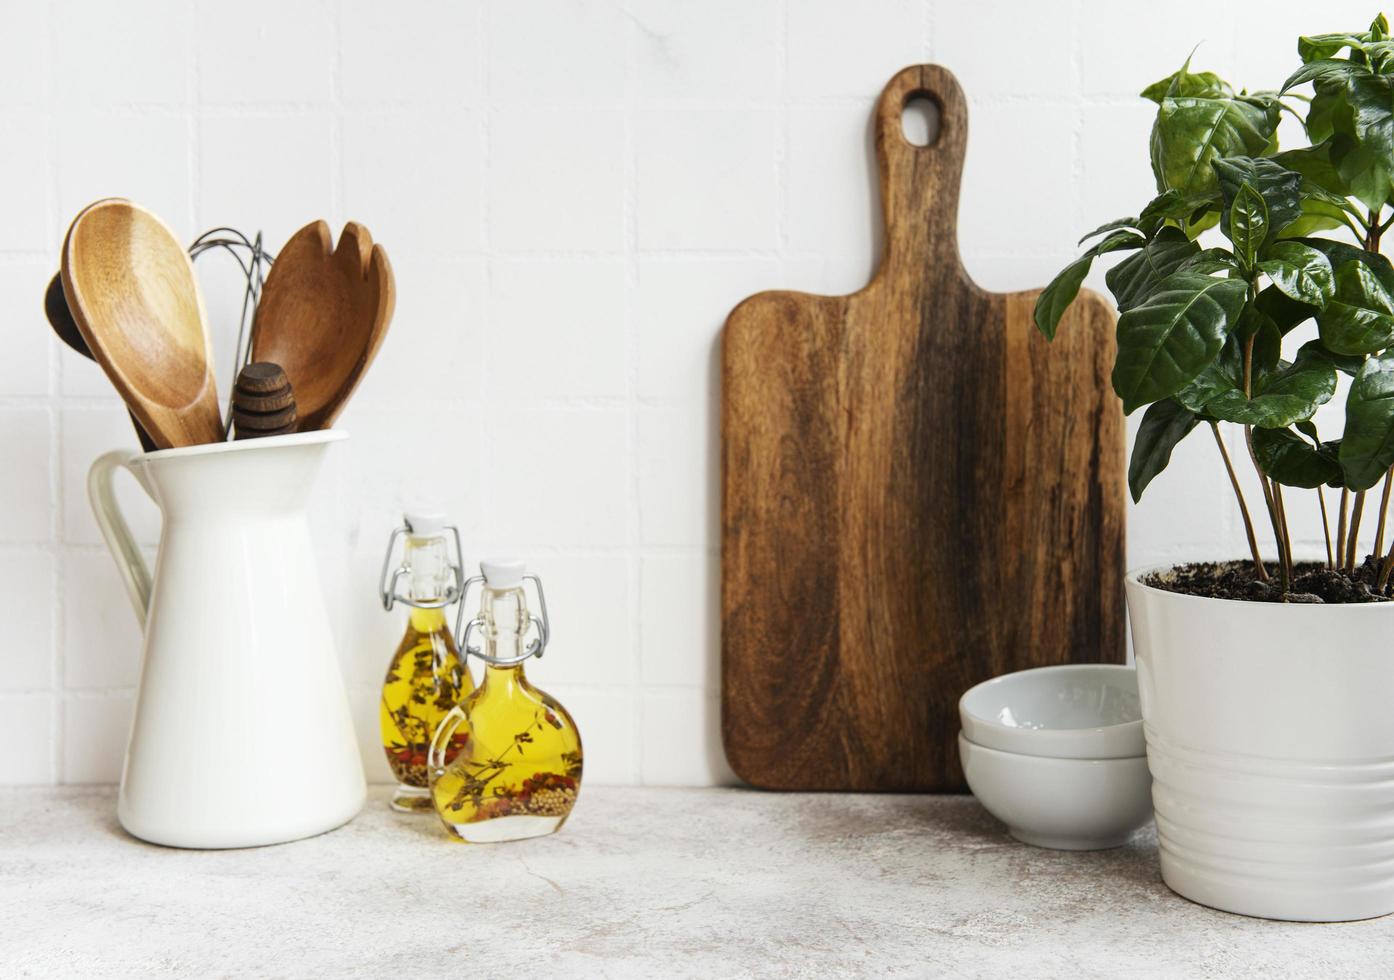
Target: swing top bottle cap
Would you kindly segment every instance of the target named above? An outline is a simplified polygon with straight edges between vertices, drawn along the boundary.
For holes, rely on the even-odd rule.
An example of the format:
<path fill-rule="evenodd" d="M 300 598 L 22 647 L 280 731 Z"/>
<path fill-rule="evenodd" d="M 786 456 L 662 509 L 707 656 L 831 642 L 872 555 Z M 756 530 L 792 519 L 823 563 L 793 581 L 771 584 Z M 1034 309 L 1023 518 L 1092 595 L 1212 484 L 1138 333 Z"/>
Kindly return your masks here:
<path fill-rule="evenodd" d="M 445 529 L 446 517 L 442 512 L 423 508 L 407 510 L 404 514 L 404 520 L 413 536 L 425 537 L 441 533 Z"/>
<path fill-rule="evenodd" d="M 526 563 L 520 560 L 508 559 L 481 560 L 480 567 L 488 588 L 499 590 L 521 587 L 526 570 Z"/>

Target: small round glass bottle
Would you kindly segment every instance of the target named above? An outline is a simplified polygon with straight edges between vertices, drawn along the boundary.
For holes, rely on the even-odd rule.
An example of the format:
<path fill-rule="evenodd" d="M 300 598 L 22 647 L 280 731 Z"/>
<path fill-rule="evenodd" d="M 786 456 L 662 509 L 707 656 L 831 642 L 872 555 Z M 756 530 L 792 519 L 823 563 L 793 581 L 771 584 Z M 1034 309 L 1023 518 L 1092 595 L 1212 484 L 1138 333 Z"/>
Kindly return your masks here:
<path fill-rule="evenodd" d="M 380 586 L 384 608 L 390 610 L 398 601 L 410 607 L 407 629 L 386 671 L 380 702 L 380 730 L 383 748 L 397 785 L 389 806 L 401 812 L 429 812 L 431 808 L 427 762 L 432 736 L 444 716 L 475 688 L 447 621 L 445 609 L 460 596 L 460 565 L 450 560 L 446 531 L 453 533 L 458 557 L 459 533 L 436 514 L 408 514 L 389 542 Z M 404 538 L 402 561 L 389 576 L 389 568 L 398 536 Z"/>
<path fill-rule="evenodd" d="M 482 683 L 446 715 L 433 740 L 429 763 L 431 794 L 438 815 L 453 837 L 474 843 L 520 840 L 558 831 L 570 814 L 579 792 L 583 762 L 580 735 L 571 716 L 555 699 L 531 685 L 523 670 L 524 661 L 545 651 L 550 631 L 540 579 L 526 575 L 522 561 L 482 561 L 482 575 L 464 584 L 482 583 L 480 613 L 466 625 L 460 639 L 467 655 L 478 657 L 485 664 Z M 535 583 L 541 615 L 530 613 L 524 588 L 525 579 Z M 472 647 L 468 638 L 477 631 L 483 645 Z M 533 627 L 538 635 L 530 642 L 526 639 Z"/>

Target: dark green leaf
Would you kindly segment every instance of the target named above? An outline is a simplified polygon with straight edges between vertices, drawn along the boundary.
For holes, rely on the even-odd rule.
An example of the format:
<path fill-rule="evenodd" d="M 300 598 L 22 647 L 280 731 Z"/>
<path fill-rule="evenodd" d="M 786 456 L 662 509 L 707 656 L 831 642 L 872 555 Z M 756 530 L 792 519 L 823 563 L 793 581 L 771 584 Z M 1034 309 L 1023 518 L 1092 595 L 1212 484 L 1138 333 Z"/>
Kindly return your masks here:
<path fill-rule="evenodd" d="M 1322 142 L 1317 145 L 1292 149 L 1276 154 L 1271 160 L 1285 168 L 1299 173 L 1311 183 L 1319 186 L 1339 197 L 1344 197 L 1348 192 L 1330 156 L 1331 146 L 1329 142 Z"/>
<path fill-rule="evenodd" d="M 1313 95 L 1303 124 L 1309 141 L 1313 146 L 1322 145 L 1336 133 L 1338 121 L 1343 131 L 1349 131 L 1349 108 L 1344 99 L 1345 88 L 1344 79 L 1322 78 L 1315 82 Z"/>
<path fill-rule="evenodd" d="M 1076 297 L 1091 267 L 1094 257 L 1092 253 L 1087 253 L 1064 268 L 1041 292 L 1034 307 L 1034 321 L 1039 331 L 1049 340 L 1053 340 L 1063 314 Z"/>
<path fill-rule="evenodd" d="M 1278 241 L 1269 246 L 1258 264 L 1259 268 L 1270 277 L 1277 288 L 1291 298 L 1305 304 L 1323 307 L 1334 291 L 1334 278 L 1330 262 L 1322 252 L 1296 241 Z"/>
<path fill-rule="evenodd" d="M 1335 288 L 1333 296 L 1316 316 L 1323 344 L 1333 353 L 1353 355 L 1370 354 L 1383 350 L 1394 340 L 1394 296 L 1387 282 L 1382 282 L 1380 274 L 1366 261 L 1351 259 L 1335 267 Z"/>
<path fill-rule="evenodd" d="M 1394 268 L 1386 257 L 1376 252 L 1371 252 L 1351 243 L 1321 238 L 1299 239 L 1301 243 L 1320 251 L 1327 256 L 1333 270 L 1345 263 L 1354 261 L 1366 264 L 1388 291 L 1394 292 Z"/>
<path fill-rule="evenodd" d="M 1304 199 L 1304 214 L 1285 228 L 1279 235 L 1279 239 L 1308 237 L 1318 233 L 1339 229 L 1347 224 L 1329 207 L 1314 201 L 1311 211 L 1306 210 L 1306 205 L 1312 199 Z"/>
<path fill-rule="evenodd" d="M 1346 425 L 1339 456 L 1346 486 L 1353 490 L 1363 490 L 1374 486 L 1394 462 L 1394 351 L 1367 361 L 1353 381 L 1346 403 Z"/>
<path fill-rule="evenodd" d="M 1273 320 L 1281 334 L 1285 335 L 1297 326 L 1316 315 L 1317 307 L 1302 303 L 1292 299 L 1272 285 L 1259 291 L 1254 306 Z"/>
<path fill-rule="evenodd" d="M 1299 85 L 1318 80 L 1332 80 L 1343 83 L 1350 75 L 1358 73 L 1369 74 L 1368 67 L 1343 59 L 1322 59 L 1306 63 L 1289 77 L 1279 90 L 1284 93 Z"/>
<path fill-rule="evenodd" d="M 1334 137 L 1317 145 L 1278 153 L 1273 159 L 1277 164 L 1302 174 L 1302 216 L 1281 232 L 1282 237 L 1296 237 L 1314 230 L 1332 229 L 1348 224 L 1350 215 L 1358 220 L 1361 216 L 1359 210 L 1347 199 L 1353 193 L 1349 185 L 1332 159 Z"/>
<path fill-rule="evenodd" d="M 1162 280 L 1174 273 L 1187 260 L 1199 252 L 1199 247 L 1179 229 L 1168 227 L 1160 230 L 1154 239 L 1139 251 L 1120 262 L 1105 275 L 1106 286 L 1113 294 L 1120 313 L 1126 312 L 1144 301 Z"/>
<path fill-rule="evenodd" d="M 1245 304 L 1233 333 L 1233 338 L 1243 345 L 1253 336 L 1255 342 L 1252 354 L 1252 370 L 1256 379 L 1277 368 L 1280 363 L 1282 335 L 1274 320 L 1265 312 L 1253 304 Z"/>
<path fill-rule="evenodd" d="M 1096 228 L 1080 238 L 1078 244 L 1082 244 L 1089 239 L 1102 234 L 1120 229 L 1138 228 L 1138 218 L 1124 217 L 1107 223 Z"/>
<path fill-rule="evenodd" d="M 1351 106 L 1354 134 L 1362 146 L 1370 150 L 1386 171 L 1394 171 L 1394 76 L 1364 74 L 1352 76 L 1347 80 L 1347 97 Z"/>
<path fill-rule="evenodd" d="M 1330 58 L 1345 48 L 1350 47 L 1358 49 L 1368 35 L 1359 35 L 1341 32 L 1335 33 L 1300 37 L 1298 41 L 1298 52 L 1304 63 Z"/>
<path fill-rule="evenodd" d="M 1153 403 L 1144 414 L 1135 439 L 1128 474 L 1128 482 L 1133 501 L 1139 501 L 1147 485 L 1167 467 L 1174 447 L 1198 424 L 1198 416 L 1170 399 Z"/>
<path fill-rule="evenodd" d="M 1366 355 L 1351 355 L 1337 354 L 1327 350 L 1324 355 L 1329 359 L 1336 370 L 1351 377 L 1355 376 L 1364 365 L 1367 359 Z M 1314 341 L 1311 343 L 1320 343 L 1320 341 Z"/>
<path fill-rule="evenodd" d="M 1142 236 L 1130 231 L 1120 231 L 1112 234 L 1092 247 L 1058 274 L 1040 294 L 1034 308 L 1034 320 L 1041 333 L 1049 340 L 1053 340 L 1060 320 L 1065 311 L 1075 298 L 1096 256 L 1107 252 L 1141 247 L 1146 241 Z"/>
<path fill-rule="evenodd" d="M 1166 221 L 1190 224 L 1193 215 L 1205 209 L 1217 209 L 1221 205 L 1217 187 L 1212 193 L 1193 196 L 1184 196 L 1176 190 L 1167 190 L 1156 196 L 1140 213 L 1137 227 L 1148 235 L 1155 234 Z"/>
<path fill-rule="evenodd" d="M 1176 72 L 1146 87 L 1139 95 L 1159 104 L 1168 96 L 1231 97 L 1234 93 L 1232 87 L 1218 76 L 1210 72 L 1193 73 L 1188 70 L 1189 58 L 1186 65 Z"/>
<path fill-rule="evenodd" d="M 1252 443 L 1256 459 L 1262 471 L 1285 486 L 1304 488 L 1316 488 L 1339 480 L 1342 472 L 1336 457 L 1337 449 L 1334 444 L 1327 444 L 1318 449 L 1287 429 L 1256 429 L 1252 435 Z"/>
<path fill-rule="evenodd" d="M 1233 391 L 1243 394 L 1245 351 L 1249 337 L 1255 339 L 1249 357 L 1252 380 L 1260 379 L 1276 369 L 1280 360 L 1281 335 L 1272 319 L 1252 304 L 1246 304 L 1235 327 L 1217 358 L 1189 384 L 1174 396 L 1183 406 L 1199 414 L 1207 414 L 1207 403 L 1221 394 Z"/>
<path fill-rule="evenodd" d="M 1167 97 L 1162 100 L 1153 128 L 1150 142 L 1153 170 L 1159 193 L 1173 188 L 1184 197 L 1208 197 L 1216 191 L 1218 184 L 1212 165 L 1214 161 L 1227 157 L 1260 155 L 1268 148 L 1277 125 L 1279 108 L 1276 98 L 1255 96 L 1232 98 Z"/>
<path fill-rule="evenodd" d="M 1219 210 L 1213 206 L 1206 205 L 1196 211 L 1187 219 L 1182 227 L 1189 238 L 1196 239 L 1205 231 L 1216 226 L 1219 222 L 1220 216 Z"/>
<path fill-rule="evenodd" d="M 1394 41 L 1386 40 L 1377 40 L 1362 45 L 1362 51 L 1369 60 L 1371 69 L 1378 74 L 1387 74 L 1394 59 Z"/>
<path fill-rule="evenodd" d="M 1303 175 L 1296 171 L 1288 169 L 1270 159 L 1246 157 L 1235 157 L 1215 161 L 1214 165 L 1223 199 L 1221 226 L 1223 230 L 1228 227 L 1232 205 L 1242 186 L 1247 184 L 1262 197 L 1268 213 L 1268 233 L 1265 240 L 1272 240 L 1276 234 L 1303 215 L 1302 198 Z"/>
<path fill-rule="evenodd" d="M 1268 210 L 1264 200 L 1252 186 L 1246 182 L 1241 185 L 1225 215 L 1225 219 L 1222 223 L 1222 230 L 1234 245 L 1235 255 L 1246 268 L 1252 268 L 1258 252 L 1265 240 L 1270 226 Z"/>
<path fill-rule="evenodd" d="M 1183 387 L 1172 397 L 1187 410 L 1199 415 L 1205 414 L 1207 403 L 1220 394 L 1232 390 L 1243 390 L 1243 345 L 1234 332 L 1230 334 L 1218 356 L 1193 380 Z"/>
<path fill-rule="evenodd" d="M 1209 275 L 1219 271 L 1237 276 L 1243 272 L 1233 254 L 1227 250 L 1220 248 L 1209 248 L 1192 255 L 1183 262 L 1179 269 Z"/>
<path fill-rule="evenodd" d="M 1118 324 L 1118 352 L 1112 377 L 1114 389 L 1121 396 L 1127 414 L 1140 406 L 1169 397 L 1195 378 L 1219 353 L 1242 308 L 1247 287 L 1242 281 L 1216 278 L 1190 273 L 1175 273 L 1159 284 L 1145 302 L 1121 315 Z"/>
<path fill-rule="evenodd" d="M 1330 137 L 1332 160 L 1351 196 L 1355 197 L 1367 210 L 1378 210 L 1389 199 L 1391 184 L 1391 166 L 1389 161 L 1382 157 L 1371 147 L 1361 143 L 1353 136 L 1345 132 L 1338 132 Z"/>
<path fill-rule="evenodd" d="M 1305 347 L 1294 362 L 1256 380 L 1253 398 L 1245 398 L 1243 390 L 1234 389 L 1221 393 L 1207 402 L 1206 412 L 1221 420 L 1264 428 L 1284 428 L 1298 421 L 1309 419 L 1319 406 L 1330 400 L 1336 389 L 1336 372 L 1330 361 Z"/>

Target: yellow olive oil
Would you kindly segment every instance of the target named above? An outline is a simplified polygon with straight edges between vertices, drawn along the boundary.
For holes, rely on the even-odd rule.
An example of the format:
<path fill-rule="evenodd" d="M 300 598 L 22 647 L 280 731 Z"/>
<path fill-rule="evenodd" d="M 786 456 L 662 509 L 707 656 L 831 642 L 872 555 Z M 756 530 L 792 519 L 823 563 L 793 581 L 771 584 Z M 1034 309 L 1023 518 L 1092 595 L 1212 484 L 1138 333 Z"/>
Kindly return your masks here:
<path fill-rule="evenodd" d="M 481 565 L 481 604 L 479 613 L 464 630 L 466 652 L 486 664 L 481 686 L 456 704 L 436 731 L 427 763 L 433 806 L 449 833 L 465 842 L 480 843 L 523 839 L 553 833 L 565 823 L 577 799 L 582 776 L 583 758 L 580 736 L 572 716 L 554 699 L 530 684 L 523 670 L 524 660 L 543 654 L 551 635 L 541 580 L 525 574 L 525 564 L 517 561 L 485 561 Z M 524 581 L 534 582 L 541 615 L 529 613 Z M 481 646 L 470 645 L 469 637 L 477 632 Z"/>
<path fill-rule="evenodd" d="M 487 667 L 481 685 L 452 712 L 438 734 L 444 764 L 433 780 L 431 791 L 436 810 L 449 832 L 466 842 L 488 842 L 526 838 L 554 832 L 566 821 L 576 800 L 582 773 L 582 749 L 579 734 L 570 715 L 559 703 L 527 682 L 521 665 Z"/>
<path fill-rule="evenodd" d="M 410 612 L 409 626 L 387 672 L 380 701 L 380 732 L 388 763 L 400 787 L 391 804 L 396 810 L 429 811 L 427 756 L 433 734 L 442 719 L 473 687 L 472 680 L 459 655 L 442 610 L 413 608 Z"/>

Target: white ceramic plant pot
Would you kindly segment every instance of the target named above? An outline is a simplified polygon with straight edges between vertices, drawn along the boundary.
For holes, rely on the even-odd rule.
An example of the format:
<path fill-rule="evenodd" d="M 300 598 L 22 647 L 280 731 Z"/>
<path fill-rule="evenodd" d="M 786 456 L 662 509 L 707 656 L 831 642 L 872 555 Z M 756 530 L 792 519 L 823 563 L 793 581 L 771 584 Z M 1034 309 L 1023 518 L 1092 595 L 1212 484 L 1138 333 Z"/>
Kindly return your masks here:
<path fill-rule="evenodd" d="M 1394 912 L 1394 603 L 1329 606 L 1208 599 L 1168 592 L 1140 583 L 1153 568 L 1129 575 L 1127 589 L 1164 882 L 1180 895 L 1216 909 L 1267 918 L 1310 921 L 1356 920 Z"/>
<path fill-rule="evenodd" d="M 365 781 L 312 549 L 306 511 L 310 490 L 328 445 L 345 437 L 340 431 L 321 431 L 145 453 L 111 452 L 96 460 L 89 475 L 90 501 L 145 631 L 144 661 L 118 801 L 118 819 L 131 834 L 154 843 L 193 848 L 222 848 L 272 844 L 321 833 L 351 820 L 365 801 Z M 110 491 L 112 474 L 119 466 L 129 470 L 160 507 L 164 523 L 153 580 Z"/>

